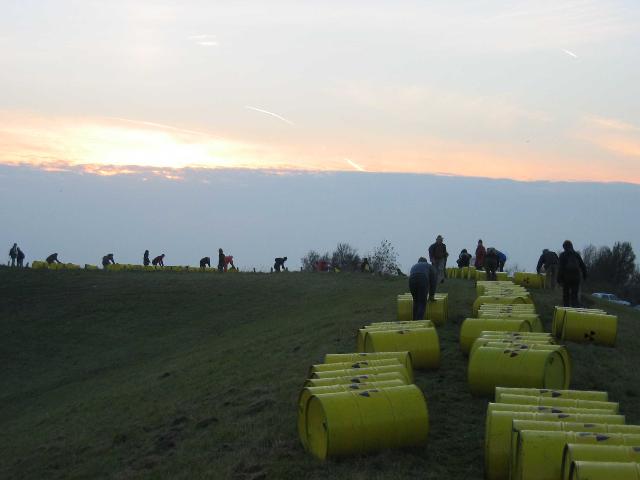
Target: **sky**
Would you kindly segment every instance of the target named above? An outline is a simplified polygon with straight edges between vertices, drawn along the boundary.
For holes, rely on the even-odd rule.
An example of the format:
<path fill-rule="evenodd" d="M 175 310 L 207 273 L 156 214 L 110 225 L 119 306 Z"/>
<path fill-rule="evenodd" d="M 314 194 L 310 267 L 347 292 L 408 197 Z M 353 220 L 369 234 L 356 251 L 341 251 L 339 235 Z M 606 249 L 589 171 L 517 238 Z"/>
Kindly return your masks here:
<path fill-rule="evenodd" d="M 106 245 L 86 253 L 78 243 L 72 247 L 89 261 L 119 242 L 116 227 L 132 232 L 147 214 L 168 232 L 180 227 L 209 237 L 208 242 L 242 245 L 242 231 L 254 234 L 238 216 L 226 217 L 215 237 L 199 223 L 212 210 L 265 219 L 266 225 L 289 224 L 301 241 L 302 215 L 290 215 L 287 210 L 305 205 L 312 212 L 321 201 L 297 185 L 324 190 L 326 177 L 339 179 L 355 198 L 342 200 L 361 209 L 373 205 L 386 215 L 378 221 L 398 226 L 396 218 L 416 209 L 401 198 L 449 184 L 446 178 L 485 186 L 457 193 L 468 211 L 487 204 L 496 189 L 538 196 L 528 204 L 512 203 L 503 215 L 526 230 L 523 218 L 538 216 L 537 205 L 546 205 L 560 189 L 572 189 L 575 208 L 594 199 L 582 197 L 601 192 L 611 211 L 627 211 L 620 201 L 640 186 L 640 5 L 636 0 L 569 0 L 349 1 L 188 1 L 0 0 L 0 158 L 2 195 L 19 195 L 23 216 L 4 211 L 7 228 L 0 241 L 30 241 L 37 230 L 26 218 L 38 218 L 47 228 L 29 249 L 43 256 L 57 235 L 67 243 L 90 234 L 79 230 L 99 218 L 114 219 L 103 234 Z M 351 236 L 359 248 L 367 250 L 389 233 L 375 229 L 367 239 L 332 221 L 333 211 L 314 211 L 324 234 L 311 234 L 319 249 L 328 249 Z M 638 238 L 627 218 L 603 213 L 611 223 L 608 236 L 593 222 L 583 236 L 608 241 Z M 231 185 L 239 179 L 262 197 L 231 195 L 224 202 L 215 186 L 228 176 Z M 450 228 L 426 207 L 423 238 Z M 74 217 L 64 233 L 41 218 L 42 210 Z M 293 251 L 292 234 L 275 228 L 272 241 Z M 183 206 L 180 218 L 163 216 L 147 198 L 171 212 L 174 204 Z M 398 237 L 406 263 L 420 249 Z M 268 250 L 252 256 L 247 245 L 245 263 L 258 266 Z M 447 221 L 461 222 L 460 206 L 444 210 Z M 542 225 L 529 237 L 536 248 L 546 239 Z M 114 217 L 108 205 L 121 205 L 125 197 L 139 209 L 128 206 Z M 181 253 L 192 246 L 183 238 L 174 245 Z M 415 231 L 416 218 L 404 218 L 407 231 Z M 42 193 L 63 182 L 61 195 Z M 78 191 L 71 206 L 64 191 Z M 471 230 L 457 246 L 470 246 Z M 528 263 L 532 254 L 515 254 L 519 261 Z M 284 215 L 269 208 L 284 206 Z"/>

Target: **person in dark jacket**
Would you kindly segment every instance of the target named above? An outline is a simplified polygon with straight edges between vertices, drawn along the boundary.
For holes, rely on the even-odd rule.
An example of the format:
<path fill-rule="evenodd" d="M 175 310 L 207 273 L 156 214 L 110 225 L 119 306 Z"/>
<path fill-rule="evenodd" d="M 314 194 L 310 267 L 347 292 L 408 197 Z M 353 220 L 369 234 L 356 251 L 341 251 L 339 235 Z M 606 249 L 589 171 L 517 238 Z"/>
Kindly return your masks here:
<path fill-rule="evenodd" d="M 435 270 L 428 262 L 426 258 L 420 257 L 417 263 L 411 268 L 409 276 L 409 288 L 413 298 L 413 320 L 423 320 L 425 315 L 427 300 L 431 301 L 435 301 L 435 293 L 437 281 Z"/>
<path fill-rule="evenodd" d="M 365 272 L 369 272 L 371 269 L 368 258 L 363 258 L 362 262 L 360 266 L 360 271 L 364 273 Z"/>
<path fill-rule="evenodd" d="M 152 260 L 152 264 L 153 266 L 157 266 L 164 267 L 164 262 L 163 262 L 165 255 L 166 254 L 162 254 L 156 257 Z"/>
<path fill-rule="evenodd" d="M 546 249 L 544 249 L 538 261 L 536 270 L 539 275 L 544 266 L 545 277 L 546 275 L 545 283 L 545 287 L 555 290 L 559 259 L 557 253 Z"/>
<path fill-rule="evenodd" d="M 458 258 L 456 262 L 459 268 L 468 267 L 469 267 L 472 256 L 468 252 L 465 248 L 460 253 Z"/>
<path fill-rule="evenodd" d="M 438 235 L 435 242 L 429 246 L 428 250 L 430 262 L 435 269 L 436 279 L 438 283 L 443 283 L 445 279 L 445 271 L 448 254 L 446 246 L 443 242 L 443 236 Z"/>
<path fill-rule="evenodd" d="M 18 247 L 17 250 L 17 267 L 23 268 L 21 267 L 25 266 L 23 264 L 25 256 L 24 252 Z"/>
<path fill-rule="evenodd" d="M 225 255 L 222 249 L 223 248 L 219 248 L 219 255 L 218 266 L 217 268 L 219 272 L 221 272 L 225 271 L 226 264 L 225 263 Z"/>
<path fill-rule="evenodd" d="M 145 267 L 150 265 L 149 252 L 149 250 L 145 250 L 143 257 L 143 264 Z"/>
<path fill-rule="evenodd" d="M 496 271 L 497 271 L 499 264 L 499 258 L 497 250 L 491 247 L 486 250 L 486 253 L 484 259 L 484 268 L 486 272 L 486 280 L 491 281 L 496 281 L 497 279 Z"/>
<path fill-rule="evenodd" d="M 288 257 L 279 257 L 275 258 L 274 268 L 275 272 L 279 272 L 284 269 L 284 263 L 286 262 L 287 258 Z"/>
<path fill-rule="evenodd" d="M 483 245 L 483 241 L 480 239 L 478 242 L 477 247 L 475 253 L 475 261 L 474 265 L 477 270 L 482 270 L 484 267 L 484 261 L 486 253 L 486 249 Z"/>
<path fill-rule="evenodd" d="M 9 256 L 11 260 L 11 267 L 15 267 L 16 261 L 18 254 L 18 249 L 17 243 L 14 243 L 9 252 Z"/>
<path fill-rule="evenodd" d="M 114 255 L 113 253 L 106 254 L 108 255 L 103 256 L 102 261 L 103 268 L 105 269 L 111 264 L 115 264 Z"/>
<path fill-rule="evenodd" d="M 496 249 L 496 253 L 498 258 L 498 269 L 499 273 L 504 271 L 504 266 L 507 260 L 507 256 L 502 252 Z"/>
<path fill-rule="evenodd" d="M 566 307 L 580 307 L 579 296 L 579 290 L 581 281 L 587 279 L 587 272 L 586 267 L 579 253 L 574 250 L 572 242 L 567 239 L 563 244 L 563 252 L 559 255 L 558 270 L 558 283 L 562 285 L 563 289 L 563 305 Z"/>
<path fill-rule="evenodd" d="M 47 264 L 51 264 L 56 263 L 60 264 L 61 263 L 58 259 L 58 253 L 54 253 L 50 255 L 49 255 L 46 259 Z"/>
<path fill-rule="evenodd" d="M 210 267 L 210 257 L 202 257 L 204 258 L 200 259 L 200 268 L 204 270 L 206 267 Z"/>

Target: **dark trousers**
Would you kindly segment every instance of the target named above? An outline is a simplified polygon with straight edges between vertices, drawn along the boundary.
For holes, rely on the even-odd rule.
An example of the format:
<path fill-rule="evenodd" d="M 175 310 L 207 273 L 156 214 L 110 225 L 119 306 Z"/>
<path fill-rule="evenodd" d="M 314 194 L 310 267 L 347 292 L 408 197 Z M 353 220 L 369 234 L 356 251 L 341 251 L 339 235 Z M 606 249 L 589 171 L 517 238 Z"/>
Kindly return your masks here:
<path fill-rule="evenodd" d="M 413 299 L 413 320 L 420 320 L 424 319 L 428 292 L 427 277 L 424 275 L 414 275 L 409 277 L 409 286 Z"/>
<path fill-rule="evenodd" d="M 580 282 L 578 281 L 569 282 L 565 281 L 562 286 L 563 288 L 563 305 L 566 307 L 580 307 L 579 296 L 578 298 Z"/>

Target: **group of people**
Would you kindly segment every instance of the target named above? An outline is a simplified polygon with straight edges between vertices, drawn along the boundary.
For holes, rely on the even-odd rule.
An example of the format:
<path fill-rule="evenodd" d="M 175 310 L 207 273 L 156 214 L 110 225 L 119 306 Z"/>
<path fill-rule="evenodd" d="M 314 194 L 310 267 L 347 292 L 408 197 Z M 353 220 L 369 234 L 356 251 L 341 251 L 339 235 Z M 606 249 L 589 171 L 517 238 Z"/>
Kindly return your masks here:
<path fill-rule="evenodd" d="M 487 280 L 496 280 L 497 278 L 496 272 L 503 272 L 508 257 L 502 252 L 494 247 L 485 248 L 481 239 L 478 242 L 475 255 L 474 267 L 478 270 L 484 270 L 487 274 Z M 473 258 L 465 248 L 460 253 L 457 261 L 458 267 L 469 267 Z"/>
<path fill-rule="evenodd" d="M 9 252 L 11 267 L 23 267 L 25 256 L 24 252 L 17 246 L 17 243 L 14 243 Z"/>

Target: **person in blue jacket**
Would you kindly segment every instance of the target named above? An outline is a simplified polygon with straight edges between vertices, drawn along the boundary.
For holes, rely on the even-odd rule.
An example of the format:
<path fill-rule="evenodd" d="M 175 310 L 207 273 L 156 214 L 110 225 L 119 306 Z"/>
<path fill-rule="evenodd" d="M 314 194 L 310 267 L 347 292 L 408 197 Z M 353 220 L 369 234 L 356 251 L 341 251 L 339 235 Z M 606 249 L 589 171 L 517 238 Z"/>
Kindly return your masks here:
<path fill-rule="evenodd" d="M 506 256 L 503 252 L 496 250 L 496 252 L 498 259 L 498 269 L 499 273 L 504 271 L 504 266 L 507 260 Z"/>
<path fill-rule="evenodd" d="M 409 288 L 413 298 L 413 320 L 423 320 L 425 315 L 427 300 L 431 301 L 435 301 L 436 279 L 436 275 L 435 268 L 429 264 L 426 258 L 420 257 L 417 263 L 411 268 L 409 275 Z"/>

